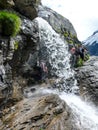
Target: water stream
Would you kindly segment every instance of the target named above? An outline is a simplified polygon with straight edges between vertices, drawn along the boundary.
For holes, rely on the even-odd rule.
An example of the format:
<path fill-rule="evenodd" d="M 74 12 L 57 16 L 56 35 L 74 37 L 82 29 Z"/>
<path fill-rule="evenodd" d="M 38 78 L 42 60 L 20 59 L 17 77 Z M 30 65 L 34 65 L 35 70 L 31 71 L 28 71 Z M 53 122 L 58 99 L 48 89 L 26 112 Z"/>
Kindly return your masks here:
<path fill-rule="evenodd" d="M 98 111 L 95 107 L 95 106 L 83 101 L 80 97 L 73 94 L 62 94 L 60 95 L 61 99 L 65 100 L 71 109 L 71 111 L 73 114 L 74 118 L 74 122 L 78 129 L 79 128 L 81 130 L 98 130 Z"/>
<path fill-rule="evenodd" d="M 76 83 L 74 76 L 74 71 L 71 69 L 70 64 L 70 53 L 68 51 L 68 44 L 64 39 L 64 38 L 60 36 L 60 35 L 56 33 L 48 23 L 48 22 L 41 18 L 37 18 L 36 20 L 38 21 L 39 29 L 39 35 L 40 39 L 39 46 L 39 58 L 40 60 L 44 60 L 47 64 L 49 73 L 51 76 L 51 77 L 55 79 L 55 87 L 59 89 L 60 90 L 66 91 L 68 94 L 68 92 L 72 92 L 74 88 L 74 92 L 77 88 Z"/>
<path fill-rule="evenodd" d="M 40 52 L 40 59 L 42 59 L 47 62 L 47 64 L 49 68 L 49 72 L 51 75 L 51 77 L 55 77 L 56 82 L 56 86 L 58 89 L 59 91 L 60 87 L 62 91 L 59 95 L 61 99 L 65 100 L 71 109 L 74 119 L 74 121 L 73 121 L 79 130 L 98 130 L 98 113 L 97 109 L 93 106 L 81 100 L 80 97 L 75 95 L 74 92 L 74 90 L 78 90 L 77 82 L 76 81 L 74 77 L 74 72 L 71 68 L 69 58 L 70 60 L 70 55 L 68 52 L 68 45 L 66 41 L 64 41 L 62 37 L 54 31 L 50 25 L 46 21 L 41 18 L 37 18 L 36 20 L 38 21 L 39 27 L 40 42 L 39 46 Z M 43 90 L 43 89 L 39 92 L 46 93 L 53 93 L 53 91 L 49 90 Z M 56 91 L 54 92 L 55 94 L 56 92 Z M 71 92 L 70 93 L 70 94 L 67 93 Z"/>

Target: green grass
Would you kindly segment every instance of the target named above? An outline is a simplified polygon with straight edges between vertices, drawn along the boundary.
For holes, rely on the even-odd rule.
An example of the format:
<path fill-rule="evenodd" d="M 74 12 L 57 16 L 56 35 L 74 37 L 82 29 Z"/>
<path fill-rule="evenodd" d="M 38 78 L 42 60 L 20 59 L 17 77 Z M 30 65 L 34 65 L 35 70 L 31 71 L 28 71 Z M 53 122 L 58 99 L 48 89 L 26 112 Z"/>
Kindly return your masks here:
<path fill-rule="evenodd" d="M 80 57 L 77 61 L 76 65 L 74 66 L 79 67 L 83 66 L 83 62 L 84 63 L 82 59 Z"/>
<path fill-rule="evenodd" d="M 19 16 L 16 15 L 16 14 L 5 11 L 0 11 L 0 33 L 1 31 L 2 35 L 7 36 L 13 36 L 18 35 L 16 34 L 20 31 L 21 21 L 19 17 Z"/>

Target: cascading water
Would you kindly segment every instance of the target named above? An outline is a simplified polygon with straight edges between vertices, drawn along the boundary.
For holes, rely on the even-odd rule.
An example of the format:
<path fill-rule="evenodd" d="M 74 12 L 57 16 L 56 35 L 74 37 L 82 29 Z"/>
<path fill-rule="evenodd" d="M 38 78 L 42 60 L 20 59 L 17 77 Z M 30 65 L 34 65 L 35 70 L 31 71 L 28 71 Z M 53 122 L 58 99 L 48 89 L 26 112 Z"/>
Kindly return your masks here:
<path fill-rule="evenodd" d="M 50 68 L 49 69 L 50 75 L 57 78 L 56 81 L 56 85 L 58 89 L 58 86 L 61 86 L 61 89 L 65 91 L 63 92 L 59 92 L 51 90 L 43 89 L 37 90 L 37 94 L 40 93 L 55 93 L 59 95 L 61 99 L 65 100 L 71 109 L 73 125 L 76 126 L 76 130 L 98 130 L 98 113 L 96 109 L 88 104 L 81 100 L 79 96 L 77 96 L 71 91 L 70 95 L 69 93 L 68 95 L 68 90 L 74 90 L 75 86 L 77 89 L 76 82 L 76 81 L 74 77 L 74 72 L 75 71 L 71 70 L 69 62 L 70 55 L 68 52 L 68 47 L 67 42 L 64 41 L 52 28 L 46 21 L 41 18 L 37 18 L 36 20 L 38 21 L 39 26 L 40 42 L 39 46 L 40 52 L 40 56 L 39 58 L 45 61 L 46 61 Z M 69 81 L 69 85 L 68 87 L 68 83 L 66 84 L 69 78 L 69 80 L 73 79 L 73 83 Z M 71 86 L 70 84 L 71 83 Z"/>
<path fill-rule="evenodd" d="M 70 54 L 68 52 L 68 45 L 66 41 L 64 41 L 63 37 L 62 37 L 54 31 L 50 25 L 45 20 L 41 18 L 37 18 L 38 23 L 39 27 L 39 31 L 40 43 L 39 45 L 40 53 L 39 52 L 40 57 L 39 59 L 43 60 L 47 63 L 51 77 L 55 78 L 56 83 L 56 87 L 57 87 L 61 90 L 63 90 L 67 92 L 70 92 L 72 89 L 74 85 L 75 88 L 75 83 L 74 74 L 73 70 L 70 67 L 70 63 L 69 65 L 70 59 Z"/>
<path fill-rule="evenodd" d="M 82 99 L 79 99 L 81 98 L 77 96 L 72 94 L 68 95 L 69 94 L 65 95 L 67 94 L 61 94 L 61 99 L 65 100 L 70 107 L 71 108 L 74 120 L 73 122 L 79 130 L 98 130 L 98 112 L 96 108 L 94 108 L 96 107 L 92 105 L 87 103 L 87 102 L 82 101 Z"/>

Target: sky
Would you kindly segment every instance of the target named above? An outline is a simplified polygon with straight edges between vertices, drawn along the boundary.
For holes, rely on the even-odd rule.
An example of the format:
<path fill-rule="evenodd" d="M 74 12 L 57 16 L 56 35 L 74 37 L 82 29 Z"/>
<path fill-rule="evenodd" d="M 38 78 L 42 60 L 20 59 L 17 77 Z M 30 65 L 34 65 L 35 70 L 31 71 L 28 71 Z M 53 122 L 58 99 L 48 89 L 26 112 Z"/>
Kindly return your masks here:
<path fill-rule="evenodd" d="M 66 18 L 71 22 L 75 29 L 77 33 L 77 35 L 79 40 L 82 41 L 86 40 L 88 37 L 92 35 L 94 31 L 98 30 L 98 0 L 42 0 L 42 4 L 49 7 L 50 8 L 54 10 Z"/>

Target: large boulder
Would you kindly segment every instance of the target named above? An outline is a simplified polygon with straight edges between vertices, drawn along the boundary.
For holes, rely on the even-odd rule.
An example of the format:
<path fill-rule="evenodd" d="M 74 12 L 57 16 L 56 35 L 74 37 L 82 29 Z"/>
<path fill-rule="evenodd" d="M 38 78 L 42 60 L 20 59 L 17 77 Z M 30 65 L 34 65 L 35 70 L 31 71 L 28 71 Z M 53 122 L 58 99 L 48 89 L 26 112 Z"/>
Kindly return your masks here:
<path fill-rule="evenodd" d="M 26 99 L 20 102 L 15 106 L 9 109 L 10 108 L 6 108 L 3 112 L 3 118 L 1 118 L 0 124 L 0 128 L 3 129 L 15 129 L 20 130 L 18 129 L 27 130 L 71 130 L 73 129 L 72 125 L 74 124 L 72 122 L 71 124 L 70 115 L 70 110 L 66 103 L 62 100 L 59 97 L 59 96 L 53 94 L 49 94 L 41 95 L 41 92 L 38 96 L 32 98 Z M 77 128 L 74 129 L 77 130 Z"/>
<path fill-rule="evenodd" d="M 14 0 L 15 6 L 16 9 L 22 14 L 27 17 L 31 19 L 35 19 L 33 18 L 37 17 L 37 7 L 40 3 L 41 4 L 40 0 L 26 0 L 28 1 L 22 0 Z"/>
<path fill-rule="evenodd" d="M 77 70 L 76 68 L 77 74 L 76 72 L 76 77 L 77 77 L 80 88 L 80 92 L 81 96 L 85 98 L 85 100 L 92 101 L 97 105 L 98 105 L 98 58 L 96 57 L 91 57 L 89 61 L 88 59 L 87 63 L 86 61 L 83 66 L 78 68 Z"/>

